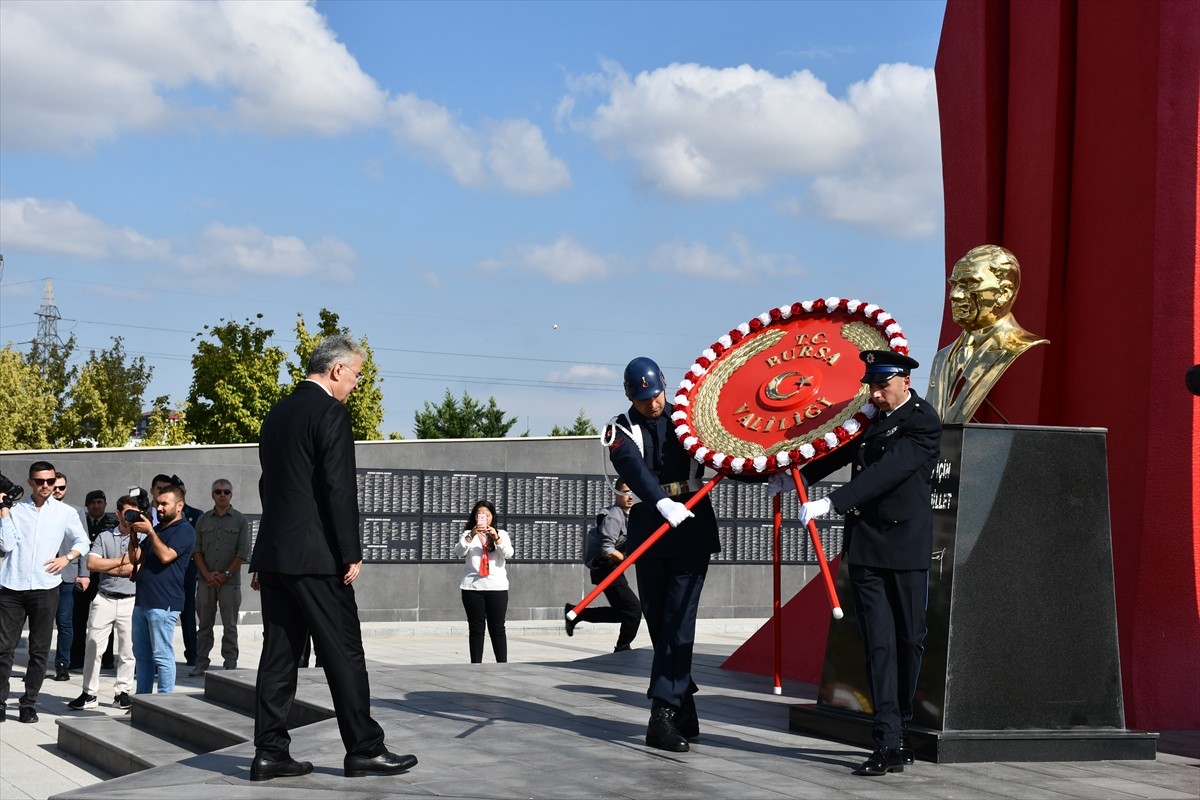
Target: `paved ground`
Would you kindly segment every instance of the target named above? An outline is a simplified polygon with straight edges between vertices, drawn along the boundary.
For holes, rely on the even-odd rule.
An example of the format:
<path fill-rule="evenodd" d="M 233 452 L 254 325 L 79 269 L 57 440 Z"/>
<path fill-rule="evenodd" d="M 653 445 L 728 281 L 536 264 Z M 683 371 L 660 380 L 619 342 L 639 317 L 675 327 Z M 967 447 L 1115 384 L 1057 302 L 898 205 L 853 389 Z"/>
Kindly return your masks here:
<path fill-rule="evenodd" d="M 570 640 L 556 623 L 518 623 L 510 627 L 510 664 L 473 667 L 467 663 L 465 624 L 380 624 L 363 627 L 368 659 L 376 662 L 371 679 L 377 714 L 395 750 L 418 753 L 422 763 L 405 777 L 346 780 L 340 777 L 340 745 L 333 721 L 310 726 L 296 735 L 294 754 L 317 763 L 317 773 L 307 778 L 252 785 L 245 779 L 252 748 L 248 745 L 189 760 L 149 784 L 135 776 L 95 786 L 104 776 L 56 750 L 56 717 L 70 713 L 64 704 L 80 693 L 80 680 L 44 683 L 37 725 L 21 725 L 14 717 L 22 667 L 15 670 L 8 719 L 0 728 L 0 799 L 44 798 L 82 787 L 79 797 L 252 798 L 338 795 L 341 800 L 393 796 L 664 798 L 721 797 L 1200 798 L 1200 737 L 1195 733 L 1165 735 L 1158 761 L 1018 764 L 918 765 L 905 773 L 876 780 L 851 777 L 848 771 L 867 754 L 855 748 L 800 736 L 787 731 L 787 707 L 812 695 L 812 686 L 785 683 L 783 696 L 774 696 L 768 679 L 719 670 L 720 662 L 761 625 L 759 620 L 705 620 L 697 639 L 704 735 L 691 754 L 675 755 L 648 750 L 642 743 L 646 714 L 644 688 L 649 656 L 644 632 L 631 653 L 611 654 L 614 626 L 581 626 Z M 258 656 L 257 630 L 244 627 L 242 666 L 253 666 Z M 199 692 L 202 682 L 182 668 L 179 691 Z M 102 676 L 101 702 L 111 702 L 112 673 Z"/>

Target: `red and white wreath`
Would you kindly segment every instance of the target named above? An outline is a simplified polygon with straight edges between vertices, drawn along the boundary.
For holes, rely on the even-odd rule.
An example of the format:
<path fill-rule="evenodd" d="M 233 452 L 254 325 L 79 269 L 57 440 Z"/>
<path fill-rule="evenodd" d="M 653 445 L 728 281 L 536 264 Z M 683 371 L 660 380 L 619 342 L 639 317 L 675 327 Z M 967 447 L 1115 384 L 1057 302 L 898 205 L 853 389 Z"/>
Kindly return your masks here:
<path fill-rule="evenodd" d="M 675 434 L 687 452 L 697 461 L 718 471 L 727 473 L 767 475 L 807 463 L 849 441 L 862 431 L 878 411 L 872 403 L 865 403 L 853 416 L 823 435 L 804 442 L 794 449 L 767 456 L 744 457 L 710 450 L 696 436 L 689 425 L 687 410 L 699 382 L 726 351 L 734 347 L 744 338 L 763 329 L 802 315 L 810 316 L 841 311 L 871 325 L 881 332 L 893 352 L 909 355 L 908 342 L 896 320 L 879 306 L 860 301 L 831 297 L 805 301 L 770 309 L 731 330 L 702 352 L 681 382 L 673 403 L 671 420 L 675 423 Z"/>

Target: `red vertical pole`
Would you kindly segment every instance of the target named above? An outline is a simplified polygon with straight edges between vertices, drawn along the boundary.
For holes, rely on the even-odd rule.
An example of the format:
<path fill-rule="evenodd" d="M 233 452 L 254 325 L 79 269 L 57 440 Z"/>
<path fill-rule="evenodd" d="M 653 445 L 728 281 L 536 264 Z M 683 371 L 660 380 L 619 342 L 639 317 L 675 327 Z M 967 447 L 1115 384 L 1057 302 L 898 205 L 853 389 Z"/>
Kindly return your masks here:
<path fill-rule="evenodd" d="M 782 523 L 781 500 L 781 494 L 777 493 L 773 498 L 773 634 L 774 656 L 774 695 L 781 695 L 782 647 L 781 573 L 782 554 L 781 549 L 781 527 Z"/>
<path fill-rule="evenodd" d="M 843 614 L 830 571 L 819 536 L 815 521 L 810 520 L 807 525 L 810 534 L 832 608 L 833 619 L 843 619 Z M 791 471 L 793 479 L 798 495 L 801 504 L 808 502 L 808 496 L 801 477 L 799 470 L 793 467 Z"/>

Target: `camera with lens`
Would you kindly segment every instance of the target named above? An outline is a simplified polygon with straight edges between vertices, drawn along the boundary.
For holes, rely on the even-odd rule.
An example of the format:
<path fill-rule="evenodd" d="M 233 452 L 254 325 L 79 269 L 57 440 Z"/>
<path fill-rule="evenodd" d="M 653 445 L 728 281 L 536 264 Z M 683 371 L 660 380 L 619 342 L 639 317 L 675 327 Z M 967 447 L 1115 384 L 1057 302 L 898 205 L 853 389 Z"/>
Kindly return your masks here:
<path fill-rule="evenodd" d="M 149 494 L 144 488 L 138 487 L 132 487 L 128 490 L 128 494 L 135 502 L 138 509 L 127 509 L 123 512 L 125 521 L 132 523 L 136 522 L 140 519 L 152 520 L 149 513 L 151 504 Z"/>
<path fill-rule="evenodd" d="M 15 484 L 0 472 L 0 494 L 4 494 L 4 500 L 0 503 L 0 507 L 11 508 L 13 504 L 21 499 L 24 493 L 23 488 Z"/>

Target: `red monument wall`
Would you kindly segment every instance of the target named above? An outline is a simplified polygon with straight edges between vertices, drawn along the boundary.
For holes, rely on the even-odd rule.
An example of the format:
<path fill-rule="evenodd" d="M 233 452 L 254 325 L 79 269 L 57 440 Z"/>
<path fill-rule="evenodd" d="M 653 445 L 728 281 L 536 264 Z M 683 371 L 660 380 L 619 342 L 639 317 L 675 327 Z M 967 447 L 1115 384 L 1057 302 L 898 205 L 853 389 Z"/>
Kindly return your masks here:
<path fill-rule="evenodd" d="M 941 124 L 946 220 L 946 271 L 973 246 L 990 242 L 1012 249 L 1022 265 L 1022 283 L 1014 314 L 1025 328 L 1052 340 L 1017 359 L 988 397 L 1004 419 L 984 408 L 977 421 L 1107 428 L 1110 501 L 1118 621 L 1127 727 L 1154 730 L 1200 728 L 1200 443 L 1200 402 L 1184 388 L 1184 371 L 1200 361 L 1200 1 L 1180 0 L 948 0 L 936 67 Z M 785 606 L 784 677 L 813 680 L 828 623 L 816 592 L 804 592 Z M 725 664 L 730 667 L 770 675 L 769 623 Z M 960 333 L 944 306 L 940 347 Z"/>
<path fill-rule="evenodd" d="M 1110 500 L 1123 685 L 1128 726 L 1146 729 L 1200 728 L 1200 681 L 1195 676 L 1200 650 L 1200 437 L 1200 403 L 1184 386 L 1184 371 L 1200 360 L 1200 270 L 1198 266 L 1198 119 L 1200 115 L 1200 4 L 1191 0 L 1131 1 L 1123 0 L 949 0 L 936 65 L 943 154 L 947 270 L 971 247 L 984 243 L 1003 244 L 1022 262 L 1022 284 L 1014 313 L 1024 327 L 1052 340 L 1019 358 L 988 397 L 1007 421 L 1017 424 L 1107 427 Z M 945 308 L 940 346 L 960 333 Z M 984 407 L 977 421 L 1003 421 Z"/>

